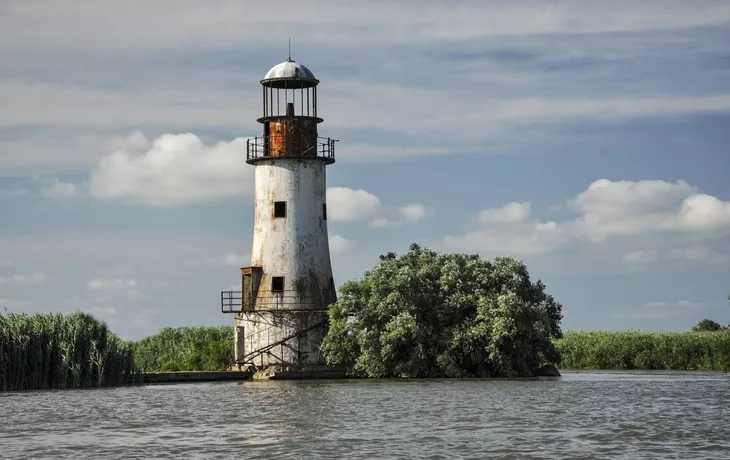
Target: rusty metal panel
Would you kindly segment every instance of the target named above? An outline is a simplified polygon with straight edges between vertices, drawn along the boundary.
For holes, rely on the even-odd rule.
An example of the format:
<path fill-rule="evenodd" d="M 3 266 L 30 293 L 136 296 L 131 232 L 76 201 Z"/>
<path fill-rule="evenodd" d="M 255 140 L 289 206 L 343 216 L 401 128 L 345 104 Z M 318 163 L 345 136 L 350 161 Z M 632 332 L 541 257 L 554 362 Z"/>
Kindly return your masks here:
<path fill-rule="evenodd" d="M 268 128 L 269 136 L 267 152 L 269 156 L 278 157 L 317 157 L 317 124 L 315 120 L 297 117 L 287 119 L 282 119 L 268 123 Z"/>

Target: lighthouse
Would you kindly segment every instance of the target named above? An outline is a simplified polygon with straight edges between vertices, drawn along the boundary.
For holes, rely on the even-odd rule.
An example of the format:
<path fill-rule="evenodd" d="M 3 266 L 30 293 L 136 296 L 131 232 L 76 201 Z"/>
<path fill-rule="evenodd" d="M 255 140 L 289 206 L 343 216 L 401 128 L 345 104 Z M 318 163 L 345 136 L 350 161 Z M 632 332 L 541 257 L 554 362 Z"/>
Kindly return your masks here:
<path fill-rule="evenodd" d="M 221 296 L 222 312 L 235 314 L 235 358 L 238 368 L 276 365 L 291 366 L 325 364 L 320 346 L 328 326 L 328 306 L 336 301 L 336 292 L 332 272 L 327 230 L 326 167 L 334 162 L 335 139 L 319 137 L 318 125 L 324 121 L 317 113 L 317 89 L 319 82 L 307 67 L 289 58 L 268 71 L 260 82 L 262 89 L 262 116 L 257 120 L 263 127 L 263 135 L 247 140 L 247 163 L 254 167 L 255 206 L 253 240 L 250 266 L 241 268 L 241 291 L 222 291 Z"/>

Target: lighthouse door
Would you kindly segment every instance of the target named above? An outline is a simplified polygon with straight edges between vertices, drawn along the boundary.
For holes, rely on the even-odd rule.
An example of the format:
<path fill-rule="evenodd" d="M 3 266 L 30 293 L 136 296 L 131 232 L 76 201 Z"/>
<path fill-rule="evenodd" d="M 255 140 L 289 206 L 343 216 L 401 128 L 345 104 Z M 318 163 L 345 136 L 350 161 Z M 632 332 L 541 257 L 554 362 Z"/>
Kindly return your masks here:
<path fill-rule="evenodd" d="M 244 273 L 242 283 L 242 303 L 243 311 L 249 311 L 252 309 L 253 301 L 252 278 L 251 273 Z"/>

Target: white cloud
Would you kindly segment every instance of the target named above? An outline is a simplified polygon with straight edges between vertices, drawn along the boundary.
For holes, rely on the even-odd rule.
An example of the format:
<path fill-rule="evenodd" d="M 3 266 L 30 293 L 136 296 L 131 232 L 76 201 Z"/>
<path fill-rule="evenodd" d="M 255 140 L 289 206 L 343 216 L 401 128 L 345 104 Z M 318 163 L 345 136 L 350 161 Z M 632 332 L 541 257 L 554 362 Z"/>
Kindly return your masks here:
<path fill-rule="evenodd" d="M 10 127 L 20 125 L 49 125 L 68 128 L 78 125 L 105 130 L 115 129 L 120 126 L 158 124 L 163 120 L 166 125 L 189 126 L 235 126 L 237 120 L 252 120 L 261 115 L 255 107 L 232 104 L 231 97 L 240 98 L 240 91 L 223 88 L 200 88 L 200 92 L 187 91 L 184 95 L 185 109 L 180 109 L 182 87 L 149 87 L 132 91 L 122 89 L 103 89 L 96 86 L 91 87 L 63 82 L 33 81 L 0 78 L 0 102 L 7 106 L 0 113 L 0 126 Z M 87 136 L 81 146 L 109 147 L 109 137 L 102 140 Z M 111 143 L 125 146 L 124 152 L 133 146 L 135 151 L 140 144 L 117 137 Z M 22 159 L 3 159 L 15 163 L 26 164 Z M 47 148 L 53 149 L 53 142 L 43 142 Z M 254 88 L 242 88 L 248 92 Z"/>
<path fill-rule="evenodd" d="M 69 198 L 81 196 L 83 194 L 83 190 L 78 185 L 68 182 L 63 182 L 55 178 L 51 178 L 41 187 L 41 194 L 46 197 L 55 199 L 60 198 Z"/>
<path fill-rule="evenodd" d="M 22 274 L 18 274 L 14 275 L 8 277 L 0 276 L 0 284 L 8 284 L 29 285 L 40 284 L 45 283 L 49 279 L 46 274 L 37 272 L 37 273 L 28 274 L 26 275 Z"/>
<path fill-rule="evenodd" d="M 134 279 L 122 279 L 118 278 L 114 279 L 106 279 L 96 278 L 90 280 L 87 284 L 87 288 L 91 290 L 114 290 L 136 288 L 138 282 Z"/>
<path fill-rule="evenodd" d="M 114 316 L 116 313 L 116 308 L 109 306 L 95 306 L 83 309 L 83 311 L 92 315 L 93 316 L 102 318 Z"/>
<path fill-rule="evenodd" d="M 221 256 L 212 258 L 209 258 L 207 262 L 214 265 L 220 265 L 240 267 L 244 267 L 249 265 L 251 260 L 251 254 L 240 255 L 236 253 L 231 252 Z"/>
<path fill-rule="evenodd" d="M 370 222 L 370 226 L 374 228 L 389 228 L 398 227 L 406 224 L 418 222 L 433 214 L 431 209 L 419 203 L 414 203 L 404 206 L 403 206 L 387 214 L 393 214 L 395 217 L 390 218 L 386 217 L 379 217 Z"/>
<path fill-rule="evenodd" d="M 284 36 L 288 33 L 302 38 L 305 49 L 328 40 L 348 50 L 354 45 L 372 46 L 384 43 L 400 44 L 431 43 L 435 40 L 474 40 L 485 37 L 617 32 L 675 29 L 726 24 L 730 8 L 723 2 L 646 1 L 639 3 L 622 0 L 587 5 L 583 2 L 569 1 L 547 4 L 535 1 L 519 2 L 488 2 L 462 1 L 457 7 L 437 2 L 399 3 L 388 4 L 388 14 L 383 14 L 380 3 L 364 1 L 347 7 L 333 0 L 319 1 L 320 8 L 313 10 L 300 2 L 282 0 L 271 8 L 260 9 L 238 2 L 207 2 L 200 0 L 159 1 L 152 3 L 136 0 L 102 5 L 88 0 L 81 0 L 77 9 L 68 9 L 53 2 L 43 6 L 30 2 L 9 2 L 0 8 L 7 34 L 15 39 L 14 45 L 18 47 L 80 50 L 91 49 L 117 50 L 122 49 L 148 49 L 155 51 L 182 46 L 203 47 L 245 45 L 265 35 Z M 137 33 L 129 35 L 121 25 L 139 24 Z M 32 33 L 41 28 L 45 34 Z M 353 27 L 361 33 L 352 34 Z"/>
<path fill-rule="evenodd" d="M 540 121 L 547 122 L 563 121 L 571 119 L 618 120 L 651 117 L 664 117 L 687 113 L 718 112 L 727 112 L 730 108 L 730 94 L 719 94 L 711 96 L 686 97 L 671 95 L 661 97 L 613 98 L 521 98 L 506 100 L 494 100 L 490 106 L 494 111 L 494 117 L 500 120 L 521 123 Z"/>
<path fill-rule="evenodd" d="M 730 202 L 721 201 L 715 197 L 704 194 L 696 194 L 686 198 L 683 202 L 679 217 L 681 226 L 692 229 L 707 230 L 716 229 L 730 224 Z"/>
<path fill-rule="evenodd" d="M 354 243 L 350 240 L 343 237 L 338 234 L 333 234 L 329 236 L 329 247 L 333 253 L 340 253 L 345 252 L 353 247 Z"/>
<path fill-rule="evenodd" d="M 647 250 L 639 250 L 627 254 L 623 257 L 623 261 L 628 264 L 647 264 L 653 262 L 657 260 L 657 254 L 655 251 Z"/>
<path fill-rule="evenodd" d="M 531 211 L 531 204 L 528 202 L 517 203 L 516 201 L 497 209 L 489 209 L 481 211 L 474 216 L 474 221 L 483 224 L 496 224 L 521 222 L 529 218 Z"/>
<path fill-rule="evenodd" d="M 229 142 L 221 142 L 212 146 L 205 146 L 197 135 L 187 134 L 165 134 L 155 139 L 151 148 L 144 153 L 135 153 L 125 150 L 118 150 L 102 159 L 91 174 L 90 191 L 93 196 L 100 199 L 126 199 L 143 203 L 151 206 L 162 207 L 205 201 L 218 198 L 244 195 L 252 192 L 252 167 L 246 163 L 246 138 L 237 138 Z"/>
<path fill-rule="evenodd" d="M 110 141 L 110 147 L 115 151 L 119 150 L 128 151 L 142 151 L 149 147 L 149 142 L 145 135 L 140 130 L 135 130 L 124 136 L 115 135 Z"/>
<path fill-rule="evenodd" d="M 334 221 L 357 221 L 366 220 L 380 213 L 381 209 L 381 203 L 378 197 L 362 189 L 353 189 L 345 187 L 328 187 L 326 194 L 328 213 L 328 219 Z"/>
<path fill-rule="evenodd" d="M 386 218 L 377 218 L 370 223 L 370 226 L 374 228 L 387 228 L 394 227 L 398 225 L 397 221 L 390 220 Z"/>
<path fill-rule="evenodd" d="M 346 8 L 330 2 L 315 14 L 295 2 L 276 3 L 296 21 L 230 2 L 215 4 L 187 0 L 180 3 L 125 3 L 125 7 L 100 7 L 90 2 L 71 10 L 0 4 L 0 17 L 8 18 L 0 29 L 0 56 L 15 64 L 16 71 L 0 80 L 0 127 L 34 126 L 83 127 L 62 145 L 50 129 L 0 141 L 0 151 L 12 153 L 0 157 L 0 166 L 67 168 L 96 162 L 110 131 L 122 126 L 225 127 L 232 130 L 261 116 L 257 80 L 274 61 L 261 57 L 277 47 L 270 43 L 248 56 L 246 69 L 224 69 L 202 62 L 179 71 L 177 59 L 157 66 L 151 58 L 165 48 L 194 59 L 202 47 L 213 54 L 275 31 L 301 36 L 300 50 L 321 50 L 329 61 L 345 64 L 319 67 L 313 56 L 300 56 L 317 72 L 322 68 L 324 85 L 333 97 L 321 98 L 328 127 L 369 128 L 413 134 L 423 145 L 374 145 L 351 138 L 341 157 L 365 161 L 387 161 L 406 155 L 429 155 L 461 152 L 465 149 L 431 142 L 447 131 L 458 140 L 481 141 L 525 124 L 624 119 L 696 113 L 713 113 L 730 111 L 730 94 L 719 84 L 723 75 L 690 67 L 695 87 L 688 87 L 681 71 L 676 78 L 664 71 L 667 62 L 686 62 L 689 67 L 723 51 L 720 33 L 695 28 L 727 23 L 728 6 L 717 3 L 666 2 L 637 5 L 633 2 L 611 2 L 611 7 L 586 6 L 580 3 L 511 5 L 468 2 L 457 8 L 431 1 L 427 5 L 389 4 L 387 19 L 373 3 L 365 2 Z M 147 137 L 138 130 L 115 138 L 111 142 L 113 150 L 128 152 L 150 147 Z M 76 70 L 93 61 L 104 70 L 91 78 Z M 506 50 L 531 61 L 517 66 L 498 56 Z M 592 60 L 598 65 L 573 69 L 560 64 Z M 131 62 L 114 54 L 120 49 L 134 49 Z M 347 70 L 355 49 L 359 72 Z M 133 24 L 138 32 L 131 36 L 118 24 Z M 74 59 L 63 59 L 58 50 L 72 51 Z M 623 59 L 628 55 L 638 60 L 627 65 Z M 419 119 L 419 123 L 402 124 L 403 119 Z M 430 65 L 433 71 L 426 74 L 418 70 Z M 120 75 L 130 75 L 129 81 L 120 81 Z M 634 31 L 658 31 L 638 35 Z"/>
<path fill-rule="evenodd" d="M 473 250 L 483 250 L 517 254 L 544 253 L 564 250 L 588 243 L 600 243 L 610 238 L 621 237 L 633 237 L 658 233 L 710 238 L 719 236 L 718 231 L 730 230 L 730 202 L 724 202 L 715 197 L 699 193 L 695 188 L 683 181 L 671 182 L 656 180 L 636 181 L 614 181 L 599 179 L 591 184 L 587 189 L 568 202 L 569 207 L 578 214 L 575 218 L 562 221 L 541 221 L 536 218 L 529 218 L 529 206 L 525 203 L 511 203 L 501 208 L 484 210 L 470 219 L 476 228 L 462 235 L 446 237 L 444 241 L 448 246 Z M 649 253 L 638 253 L 627 255 L 627 262 L 645 260 L 652 257 Z"/>
<path fill-rule="evenodd" d="M 413 203 L 399 208 L 399 212 L 402 217 L 404 221 L 411 223 L 417 222 L 427 217 L 430 212 L 429 208 L 419 203 Z"/>

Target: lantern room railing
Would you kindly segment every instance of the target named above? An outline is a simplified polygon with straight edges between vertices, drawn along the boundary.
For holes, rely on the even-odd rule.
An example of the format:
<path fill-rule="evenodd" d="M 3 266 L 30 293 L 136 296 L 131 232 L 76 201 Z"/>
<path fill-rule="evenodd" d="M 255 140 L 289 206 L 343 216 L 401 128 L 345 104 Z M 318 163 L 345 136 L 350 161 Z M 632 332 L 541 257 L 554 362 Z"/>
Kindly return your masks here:
<path fill-rule="evenodd" d="M 260 160 L 282 158 L 296 158 L 315 159 L 324 161 L 328 164 L 335 163 L 335 145 L 336 139 L 317 137 L 314 142 L 310 138 L 303 136 L 292 136 L 272 135 L 268 136 L 251 138 L 247 139 L 247 163 L 254 163 Z"/>

